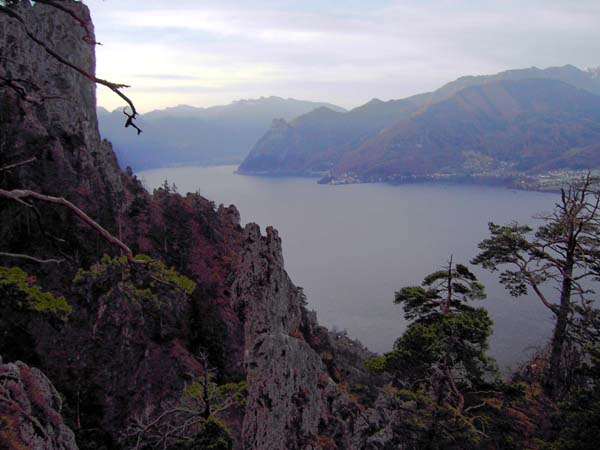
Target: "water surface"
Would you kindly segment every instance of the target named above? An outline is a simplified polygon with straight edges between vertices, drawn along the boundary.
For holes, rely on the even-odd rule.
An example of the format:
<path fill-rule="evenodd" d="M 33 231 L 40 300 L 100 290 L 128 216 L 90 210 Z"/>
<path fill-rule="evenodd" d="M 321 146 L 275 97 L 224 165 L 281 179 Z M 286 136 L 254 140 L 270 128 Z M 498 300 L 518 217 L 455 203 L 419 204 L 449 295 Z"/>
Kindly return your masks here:
<path fill-rule="evenodd" d="M 374 351 L 383 352 L 391 349 L 394 341 L 406 327 L 401 308 L 393 303 L 394 292 L 404 286 L 419 284 L 425 275 L 443 267 L 452 253 L 455 261 L 466 263 L 477 254 L 477 244 L 487 236 L 487 222 L 505 223 L 514 220 L 530 222 L 532 214 L 550 210 L 557 199 L 554 194 L 518 191 L 495 187 L 424 184 L 401 185 L 369 184 L 338 186 L 318 185 L 314 179 L 298 178 L 270 178 L 235 175 L 236 166 L 171 168 L 146 171 L 138 175 L 149 189 L 159 186 L 166 180 L 177 185 L 179 192 L 198 192 L 217 203 L 235 204 L 240 211 L 243 223 L 253 221 L 264 227 L 271 224 L 278 229 L 282 238 L 286 269 L 295 283 L 305 289 L 310 307 L 316 310 L 321 324 L 346 330 Z M 491 351 L 502 369 L 513 366 L 547 341 L 552 324 L 550 313 L 534 298 L 513 298 L 497 283 L 495 275 L 475 267 L 474 271 L 487 288 L 489 298 L 483 302 L 495 323 Z"/>

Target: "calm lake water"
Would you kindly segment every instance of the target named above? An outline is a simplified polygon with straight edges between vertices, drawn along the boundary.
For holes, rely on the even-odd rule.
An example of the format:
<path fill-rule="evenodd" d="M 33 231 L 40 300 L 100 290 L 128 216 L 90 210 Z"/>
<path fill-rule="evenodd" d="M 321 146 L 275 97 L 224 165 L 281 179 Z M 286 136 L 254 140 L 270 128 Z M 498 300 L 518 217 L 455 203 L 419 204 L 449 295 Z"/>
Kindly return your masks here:
<path fill-rule="evenodd" d="M 403 286 L 420 284 L 425 275 L 444 266 L 452 253 L 456 262 L 468 263 L 477 252 L 477 244 L 487 236 L 487 222 L 505 223 L 514 220 L 532 223 L 532 214 L 550 210 L 558 198 L 553 194 L 518 191 L 492 187 L 421 184 L 395 186 L 380 184 L 337 186 L 318 185 L 314 179 L 296 178 L 270 178 L 235 175 L 236 166 L 168 168 L 142 172 L 138 175 L 148 189 L 153 189 L 165 181 L 174 182 L 181 193 L 198 191 L 218 204 L 236 204 L 244 222 L 257 222 L 263 229 L 270 224 L 278 229 L 282 237 L 286 268 L 294 283 L 304 288 L 311 308 L 316 310 L 322 325 L 346 330 L 374 351 L 383 352 L 391 349 L 394 341 L 406 327 L 401 308 L 393 303 L 394 292 Z M 497 282 L 495 275 L 476 267 L 472 269 L 487 287 L 488 299 L 483 302 L 495 323 L 491 344 L 491 352 L 503 370 L 514 366 L 547 341 L 553 323 L 548 312 L 535 298 L 512 298 Z"/>

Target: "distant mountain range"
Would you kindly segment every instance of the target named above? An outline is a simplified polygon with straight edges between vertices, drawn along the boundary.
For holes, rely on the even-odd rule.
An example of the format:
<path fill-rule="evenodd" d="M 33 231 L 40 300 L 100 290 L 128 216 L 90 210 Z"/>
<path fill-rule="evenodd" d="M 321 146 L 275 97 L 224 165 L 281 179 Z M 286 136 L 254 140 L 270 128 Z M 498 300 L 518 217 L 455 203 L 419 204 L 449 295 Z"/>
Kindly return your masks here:
<path fill-rule="evenodd" d="M 278 118 L 289 120 L 318 108 L 325 107 L 332 111 L 344 112 L 344 109 L 331 104 L 273 97 L 262 97 L 258 99 L 236 101 L 228 105 L 205 108 L 198 108 L 184 105 L 150 112 L 140 116 L 137 122 L 143 130 L 141 136 L 124 127 L 124 116 L 121 109 L 110 112 L 103 108 L 98 108 L 99 127 L 101 135 L 112 142 L 121 166 L 130 166 L 136 170 L 177 165 L 197 164 L 202 165 L 233 163 L 240 163 L 255 143 L 268 129 L 273 119 Z"/>
<path fill-rule="evenodd" d="M 240 167 L 240 173 L 269 174 L 327 175 L 330 182 L 396 180 L 425 176 L 465 175 L 503 177 L 518 173 L 530 174 L 555 169 L 585 169 L 600 168 L 600 70 L 583 71 L 569 65 L 542 70 L 535 68 L 507 71 L 495 75 L 460 78 L 433 92 L 385 102 L 376 99 L 347 113 L 320 108 L 290 121 L 275 120 L 269 131 L 259 140 Z"/>

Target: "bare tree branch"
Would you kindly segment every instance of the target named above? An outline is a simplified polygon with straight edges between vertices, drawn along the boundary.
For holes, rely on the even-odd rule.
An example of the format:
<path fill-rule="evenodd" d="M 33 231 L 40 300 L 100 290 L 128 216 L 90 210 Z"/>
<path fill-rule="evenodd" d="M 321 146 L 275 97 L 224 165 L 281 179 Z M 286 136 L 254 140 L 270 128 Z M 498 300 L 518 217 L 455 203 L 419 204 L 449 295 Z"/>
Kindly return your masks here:
<path fill-rule="evenodd" d="M 0 167 L 0 172 L 9 170 L 18 167 L 28 164 L 37 160 L 37 157 L 32 157 L 28 159 L 20 162 Z"/>
<path fill-rule="evenodd" d="M 176 442 L 190 440 L 198 425 L 213 417 L 219 417 L 220 413 L 240 403 L 239 393 L 241 384 L 235 386 L 231 385 L 218 386 L 212 379 L 215 374 L 214 369 L 209 366 L 208 357 L 205 353 L 198 354 L 198 360 L 203 367 L 203 373 L 199 376 L 189 374 L 193 381 L 189 387 L 194 388 L 188 392 L 186 387 L 181 398 L 164 404 L 160 413 L 153 419 L 146 413 L 141 417 L 133 418 L 122 437 L 125 441 L 130 443 L 130 449 L 135 450 L 149 448 L 164 449 Z"/>
<path fill-rule="evenodd" d="M 0 196 L 5 198 L 23 202 L 23 199 L 30 198 L 50 203 L 57 204 L 67 207 L 70 210 L 81 220 L 87 225 L 95 230 L 107 241 L 111 244 L 121 249 L 130 262 L 142 263 L 134 258 L 132 252 L 128 246 L 120 240 L 112 235 L 108 231 L 95 221 L 79 208 L 69 201 L 61 197 L 56 197 L 44 195 L 30 190 L 9 190 L 0 189 Z"/>
<path fill-rule="evenodd" d="M 490 223 L 491 238 L 483 241 L 479 246 L 482 251 L 473 261 L 495 271 L 501 265 L 513 265 L 517 267 L 516 271 L 508 269 L 501 274 L 501 281 L 514 296 L 524 295 L 530 287 L 546 307 L 553 311 L 556 321 L 552 338 L 549 367 L 545 382 L 549 393 L 557 399 L 568 382 L 566 376 L 573 366 L 563 364 L 563 353 L 568 350 L 569 333 L 589 314 L 594 291 L 579 282 L 592 278 L 596 281 L 600 280 L 600 226 L 600 193 L 596 190 L 598 182 L 588 173 L 583 181 L 561 190 L 560 199 L 555 205 L 553 212 L 538 216 L 544 222 L 531 237 L 531 227 L 514 224 L 502 227 Z M 541 285 L 549 281 L 558 292 L 557 302 L 551 302 L 541 290 Z M 577 300 L 581 306 L 576 307 Z"/>
<path fill-rule="evenodd" d="M 4 257 L 22 259 L 29 260 L 37 263 L 44 264 L 60 264 L 66 260 L 62 259 L 42 259 L 29 255 L 23 254 L 19 254 L 4 252 L 0 252 L 0 257 Z"/>
<path fill-rule="evenodd" d="M 43 102 L 39 99 L 31 96 L 23 85 L 24 80 L 14 79 L 0 76 L 0 86 L 2 86 L 10 89 L 17 94 L 18 97 L 23 101 L 34 104 L 40 104 Z"/>

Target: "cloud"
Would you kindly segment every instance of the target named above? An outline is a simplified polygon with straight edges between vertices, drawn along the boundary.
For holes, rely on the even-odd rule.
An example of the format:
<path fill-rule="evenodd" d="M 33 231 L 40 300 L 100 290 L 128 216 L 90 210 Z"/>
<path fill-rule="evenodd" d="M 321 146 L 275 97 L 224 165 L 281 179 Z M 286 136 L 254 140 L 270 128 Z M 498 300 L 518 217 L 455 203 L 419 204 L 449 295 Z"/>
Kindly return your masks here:
<path fill-rule="evenodd" d="M 461 75 L 489 73 L 511 68 L 571 64 L 583 67 L 600 65 L 600 2 L 588 0 L 531 0 L 526 2 L 511 0 L 381 0 L 370 2 L 351 0 L 316 1 L 264 0 L 179 1 L 175 4 L 162 0 L 115 2 L 87 0 L 94 16 L 99 40 L 105 44 L 99 51 L 98 69 L 104 76 L 135 85 L 138 90 L 162 90 L 160 101 L 167 102 L 169 85 L 181 95 L 187 90 L 187 103 L 205 105 L 208 90 L 213 90 L 210 99 L 218 102 L 218 92 L 224 93 L 253 92 L 261 87 L 261 95 L 277 94 L 287 97 L 307 96 L 352 107 L 373 97 L 396 98 L 435 88 Z"/>
<path fill-rule="evenodd" d="M 200 77 L 190 76 L 186 75 L 170 74 L 136 74 L 135 77 L 138 78 L 146 78 L 158 80 L 198 80 L 202 78 Z"/>

